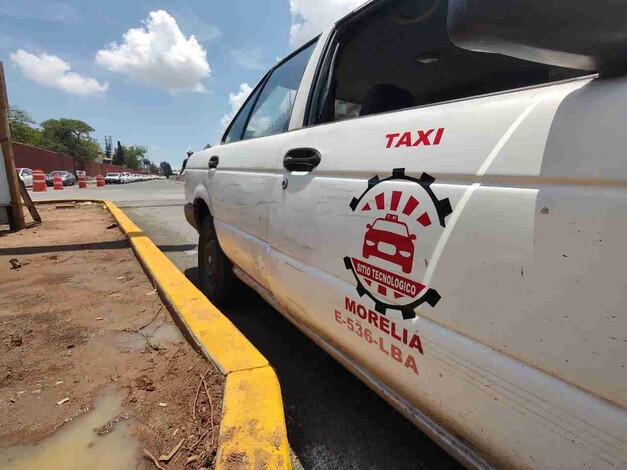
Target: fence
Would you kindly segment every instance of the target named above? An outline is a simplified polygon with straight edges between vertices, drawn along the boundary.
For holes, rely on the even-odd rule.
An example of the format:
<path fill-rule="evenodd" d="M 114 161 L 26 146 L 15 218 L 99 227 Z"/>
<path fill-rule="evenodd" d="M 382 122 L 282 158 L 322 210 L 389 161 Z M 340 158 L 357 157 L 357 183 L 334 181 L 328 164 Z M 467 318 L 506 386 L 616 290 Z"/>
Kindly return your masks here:
<path fill-rule="evenodd" d="M 79 163 L 75 163 L 74 158 L 71 156 L 56 152 L 24 144 L 13 142 L 13 149 L 15 157 L 15 163 L 16 167 L 23 167 L 33 169 L 40 169 L 47 173 L 56 170 L 65 170 L 76 174 L 76 170 L 82 170 L 86 171 L 87 176 L 105 175 L 109 172 L 119 172 L 142 173 L 138 170 L 130 169 L 124 166 L 113 165 L 95 162 Z"/>

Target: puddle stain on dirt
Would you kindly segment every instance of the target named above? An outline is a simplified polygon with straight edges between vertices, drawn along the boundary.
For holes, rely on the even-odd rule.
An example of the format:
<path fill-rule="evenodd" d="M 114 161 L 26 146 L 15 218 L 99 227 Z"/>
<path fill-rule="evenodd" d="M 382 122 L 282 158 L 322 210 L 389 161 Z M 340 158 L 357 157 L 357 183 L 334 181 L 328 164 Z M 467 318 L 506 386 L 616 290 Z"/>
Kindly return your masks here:
<path fill-rule="evenodd" d="M 114 342 L 120 350 L 139 350 L 145 348 L 146 344 L 145 336 L 147 336 L 151 344 L 158 346 L 163 346 L 167 343 L 183 343 L 185 340 L 175 323 L 164 323 L 166 322 L 157 323 L 156 321 L 154 325 L 150 325 L 142 329 L 142 334 L 135 332 L 125 331 L 116 335 Z"/>
<path fill-rule="evenodd" d="M 74 470 L 89 468 L 138 468 L 141 464 L 141 450 L 140 445 L 133 436 L 132 424 L 125 420 L 119 420 L 113 424 L 111 431 L 99 436 L 98 432 L 104 425 L 115 420 L 122 412 L 123 395 L 117 389 L 108 386 L 100 393 L 92 409 L 61 427 L 50 436 L 33 445 L 17 445 L 0 450 L 0 468 L 10 470 L 20 470 L 44 468 L 54 470 Z"/>

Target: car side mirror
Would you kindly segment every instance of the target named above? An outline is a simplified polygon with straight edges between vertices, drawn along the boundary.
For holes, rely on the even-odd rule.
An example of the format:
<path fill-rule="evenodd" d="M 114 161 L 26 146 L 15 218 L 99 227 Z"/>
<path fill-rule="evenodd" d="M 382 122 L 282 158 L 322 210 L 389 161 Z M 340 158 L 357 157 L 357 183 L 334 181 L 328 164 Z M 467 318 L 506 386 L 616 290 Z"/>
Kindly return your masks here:
<path fill-rule="evenodd" d="M 372 227 L 372 225 L 371 224 L 367 224 L 366 228 L 369 229 L 373 228 Z"/>
<path fill-rule="evenodd" d="M 410 240 L 413 240 L 411 241 L 415 240 L 417 238 L 415 234 L 410 234 L 410 238 L 409 236 Z"/>

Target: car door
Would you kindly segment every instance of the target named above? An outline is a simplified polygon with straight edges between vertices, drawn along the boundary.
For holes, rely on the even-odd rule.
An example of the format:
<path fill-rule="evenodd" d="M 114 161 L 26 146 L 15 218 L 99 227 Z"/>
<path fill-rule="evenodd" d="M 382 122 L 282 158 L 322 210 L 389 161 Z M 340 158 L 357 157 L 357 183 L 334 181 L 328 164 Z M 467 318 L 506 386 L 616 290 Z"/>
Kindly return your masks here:
<path fill-rule="evenodd" d="M 274 187 L 269 234 L 271 291 L 282 310 L 339 356 L 403 412 L 437 436 L 445 429 L 459 436 L 500 467 L 518 467 L 607 468 L 625 461 L 620 441 L 627 433 L 625 406 L 627 399 L 622 361 L 624 346 L 606 338 L 605 320 L 625 304 L 622 278 L 599 273 L 617 273 L 622 262 L 598 251 L 611 239 L 613 253 L 621 253 L 614 228 L 626 236 L 625 229 L 598 214 L 626 207 L 624 194 L 568 183 L 575 175 L 574 157 L 593 167 L 592 153 L 563 155 L 562 147 L 583 131 L 562 108 L 577 108 L 585 124 L 584 105 L 573 105 L 583 93 L 591 106 L 598 90 L 590 79 L 501 56 L 471 53 L 443 44 L 447 39 L 434 34 L 438 25 L 397 20 L 406 17 L 401 9 L 388 17 L 375 15 L 372 24 L 362 15 L 345 24 L 348 42 L 342 45 L 342 26 L 338 27 L 339 56 L 333 43 L 328 46 L 331 75 L 317 78 L 332 99 L 305 113 L 301 128 L 290 133 L 281 187 Z M 573 80 L 547 83 L 564 73 Z M 470 451 L 458 442 L 454 446 L 461 455 Z M 599 353 L 603 357 L 594 368 L 588 365 Z M 316 83 L 308 102 L 316 104 Z M 443 11 L 430 16 L 445 23 Z M 308 127 L 307 115 L 321 118 Z M 563 262 L 575 255 L 578 261 L 571 265 Z M 598 239 L 574 237 L 583 232 Z M 420 2 L 405 2 L 415 8 Z"/>
<path fill-rule="evenodd" d="M 282 175 L 282 157 L 288 145 L 286 131 L 300 81 L 316 42 L 312 41 L 289 56 L 271 70 L 253 92 L 227 130 L 221 144 L 194 155 L 188 163 L 186 174 L 188 188 L 196 188 L 201 193 L 206 186 L 216 230 L 221 248 L 230 260 L 262 285 L 268 289 L 266 266 L 268 247 L 268 226 L 273 187 L 281 185 Z"/>

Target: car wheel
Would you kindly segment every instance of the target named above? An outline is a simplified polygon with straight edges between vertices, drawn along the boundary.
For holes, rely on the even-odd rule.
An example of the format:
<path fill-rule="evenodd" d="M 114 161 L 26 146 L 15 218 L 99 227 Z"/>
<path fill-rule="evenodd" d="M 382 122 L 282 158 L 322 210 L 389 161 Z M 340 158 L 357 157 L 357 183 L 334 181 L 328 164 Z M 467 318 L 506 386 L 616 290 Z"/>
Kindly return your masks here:
<path fill-rule="evenodd" d="M 227 299 L 236 279 L 233 273 L 231 263 L 223 252 L 219 244 L 212 219 L 208 217 L 201 223 L 199 234 L 198 257 L 198 265 L 201 291 L 212 301 L 218 303 L 224 303 Z"/>

